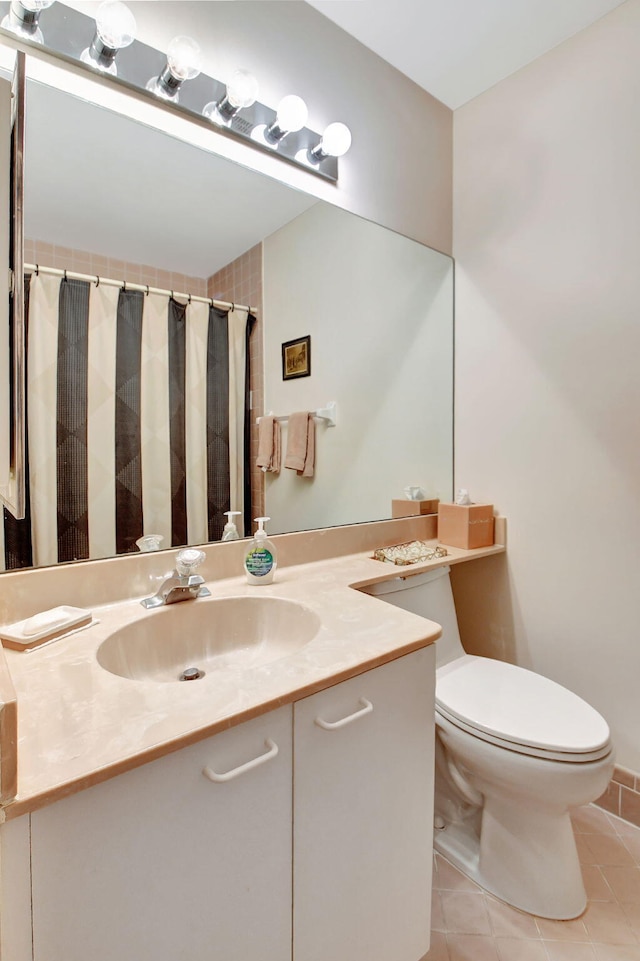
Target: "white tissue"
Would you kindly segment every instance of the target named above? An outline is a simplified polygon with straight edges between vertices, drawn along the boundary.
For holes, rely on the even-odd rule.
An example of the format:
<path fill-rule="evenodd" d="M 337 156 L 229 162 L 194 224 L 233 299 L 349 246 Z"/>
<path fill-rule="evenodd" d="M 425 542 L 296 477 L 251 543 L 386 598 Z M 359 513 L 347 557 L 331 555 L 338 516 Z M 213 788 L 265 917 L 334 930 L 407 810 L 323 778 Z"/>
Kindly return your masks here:
<path fill-rule="evenodd" d="M 421 487 L 417 486 L 408 486 L 403 489 L 406 499 L 411 500 L 420 500 L 425 498 L 425 491 Z"/>
<path fill-rule="evenodd" d="M 459 489 L 456 493 L 455 500 L 455 504 L 458 505 L 464 506 L 472 504 L 472 502 L 466 489 Z"/>

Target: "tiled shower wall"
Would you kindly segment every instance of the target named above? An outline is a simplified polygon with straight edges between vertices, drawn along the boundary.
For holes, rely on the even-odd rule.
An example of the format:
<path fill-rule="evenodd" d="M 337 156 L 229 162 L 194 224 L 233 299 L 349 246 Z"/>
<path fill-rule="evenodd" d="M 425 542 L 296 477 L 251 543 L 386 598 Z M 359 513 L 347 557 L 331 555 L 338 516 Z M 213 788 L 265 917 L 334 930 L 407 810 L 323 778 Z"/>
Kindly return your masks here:
<path fill-rule="evenodd" d="M 207 279 L 157 269 L 151 266 L 127 262 L 90 253 L 35 240 L 25 240 L 24 248 L 25 262 L 66 270 L 156 287 L 207 298 Z"/>
<path fill-rule="evenodd" d="M 25 262 L 140 284 L 147 284 L 154 287 L 251 306 L 256 319 L 250 341 L 250 388 L 253 400 L 251 415 L 251 442 L 250 455 L 253 516 L 263 516 L 265 511 L 264 474 L 255 467 L 257 455 L 257 419 L 263 412 L 262 270 L 262 244 L 257 245 L 207 279 L 157 269 L 151 266 L 127 262 L 35 240 L 24 240 Z"/>
<path fill-rule="evenodd" d="M 265 512 L 265 488 L 264 473 L 256 467 L 258 436 L 257 418 L 263 414 L 264 382 L 263 347 L 263 323 L 262 244 L 258 244 L 212 276 L 208 279 L 206 296 L 230 302 L 251 306 L 256 317 L 250 340 L 250 388 L 252 397 L 251 422 L 251 443 L 250 452 L 253 517 L 263 516 Z"/>

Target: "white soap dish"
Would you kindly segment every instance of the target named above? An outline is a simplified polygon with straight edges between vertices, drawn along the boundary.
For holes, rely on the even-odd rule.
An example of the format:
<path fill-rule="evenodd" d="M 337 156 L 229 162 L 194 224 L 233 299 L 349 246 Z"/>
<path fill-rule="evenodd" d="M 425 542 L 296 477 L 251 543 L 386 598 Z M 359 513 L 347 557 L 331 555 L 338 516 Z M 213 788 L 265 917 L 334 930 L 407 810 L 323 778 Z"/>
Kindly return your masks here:
<path fill-rule="evenodd" d="M 92 620 L 92 613 L 84 609 L 63 605 L 37 614 L 24 620 L 0 628 L 0 636 L 3 646 L 15 650 L 27 650 L 43 644 L 68 633 L 90 624 Z"/>

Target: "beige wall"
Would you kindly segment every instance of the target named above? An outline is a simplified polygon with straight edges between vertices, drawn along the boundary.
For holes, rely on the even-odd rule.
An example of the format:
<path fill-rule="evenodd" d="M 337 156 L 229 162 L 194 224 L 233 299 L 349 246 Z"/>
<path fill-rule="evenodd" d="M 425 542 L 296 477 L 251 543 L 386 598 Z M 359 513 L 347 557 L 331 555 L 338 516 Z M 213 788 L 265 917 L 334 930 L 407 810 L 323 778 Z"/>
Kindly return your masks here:
<path fill-rule="evenodd" d="M 239 66 L 252 70 L 261 83 L 260 100 L 274 108 L 285 94 L 298 93 L 309 105 L 309 126 L 317 132 L 336 119 L 351 126 L 353 147 L 340 162 L 340 181 L 337 187 L 248 147 L 228 152 L 230 142 L 221 137 L 220 152 L 273 176 L 445 252 L 451 253 L 451 161 L 452 111 L 306 4 L 297 0 L 208 0 L 135 0 L 131 5 L 137 19 L 139 40 L 163 50 L 174 35 L 187 32 L 199 40 L 205 59 L 204 72 L 223 81 Z M 67 4 L 93 16 L 100 3 L 95 0 L 72 0 Z"/>
<path fill-rule="evenodd" d="M 456 484 L 469 488 L 475 500 L 491 500 L 510 520 L 507 561 L 484 561 L 484 579 L 468 594 L 477 611 L 460 610 L 465 638 L 473 648 L 496 653 L 564 683 L 593 703 L 609 720 L 617 742 L 619 763 L 640 771 L 640 316 L 640 113 L 638 109 L 638 64 L 640 60 L 640 0 L 629 0 L 610 15 L 459 110 L 454 117 L 454 252 L 457 259 Z M 479 624 L 488 624 L 488 637 L 481 641 Z M 475 570 L 456 578 L 470 582 Z"/>

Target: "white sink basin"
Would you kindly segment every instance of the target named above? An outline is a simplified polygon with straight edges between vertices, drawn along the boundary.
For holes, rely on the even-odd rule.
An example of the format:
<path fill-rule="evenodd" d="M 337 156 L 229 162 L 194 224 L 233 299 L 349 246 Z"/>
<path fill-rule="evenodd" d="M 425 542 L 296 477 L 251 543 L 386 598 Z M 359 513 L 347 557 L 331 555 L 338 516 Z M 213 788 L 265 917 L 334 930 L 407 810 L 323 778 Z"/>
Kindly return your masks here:
<path fill-rule="evenodd" d="M 201 599 L 173 604 L 148 613 L 145 617 L 114 632 L 98 648 L 97 659 L 102 668 L 114 674 L 134 680 L 166 682 L 189 681 L 181 676 L 185 670 L 195 668 L 199 673 L 195 678 L 220 677 L 224 672 L 249 670 L 278 660 L 297 651 L 314 638 L 320 627 L 320 619 L 313 611 L 301 604 L 279 598 L 242 596 L 221 598 Z"/>

